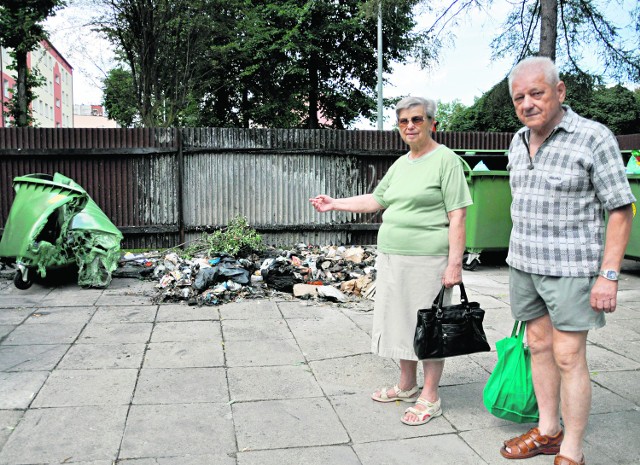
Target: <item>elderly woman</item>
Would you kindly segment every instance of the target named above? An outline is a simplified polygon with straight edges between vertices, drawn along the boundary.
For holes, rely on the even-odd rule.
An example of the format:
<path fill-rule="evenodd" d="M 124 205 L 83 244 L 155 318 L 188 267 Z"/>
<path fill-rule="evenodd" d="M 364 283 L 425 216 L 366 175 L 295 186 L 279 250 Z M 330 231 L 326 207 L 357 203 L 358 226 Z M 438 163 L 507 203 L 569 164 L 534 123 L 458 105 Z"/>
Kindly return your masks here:
<path fill-rule="evenodd" d="M 332 211 L 373 212 L 384 209 L 378 237 L 377 284 L 372 336 L 372 352 L 380 356 L 400 359 L 400 380 L 395 386 L 378 389 L 371 396 L 375 402 L 392 402 L 397 400 L 416 403 L 406 410 L 401 421 L 409 425 L 421 425 L 442 413 L 438 389 L 444 366 L 444 360 L 423 360 L 424 384 L 418 397 L 417 372 L 418 360 L 412 347 L 418 309 L 430 306 L 443 285 L 449 288 L 462 281 L 462 262 L 465 245 L 466 206 L 472 204 L 461 161 L 454 152 L 432 139 L 431 132 L 436 106 L 435 101 L 417 97 L 406 97 L 396 105 L 398 126 L 402 139 L 409 145 L 410 151 L 395 161 L 372 194 L 335 199 L 323 194 L 309 200 L 318 212 Z M 450 301 L 450 290 L 446 298 Z"/>

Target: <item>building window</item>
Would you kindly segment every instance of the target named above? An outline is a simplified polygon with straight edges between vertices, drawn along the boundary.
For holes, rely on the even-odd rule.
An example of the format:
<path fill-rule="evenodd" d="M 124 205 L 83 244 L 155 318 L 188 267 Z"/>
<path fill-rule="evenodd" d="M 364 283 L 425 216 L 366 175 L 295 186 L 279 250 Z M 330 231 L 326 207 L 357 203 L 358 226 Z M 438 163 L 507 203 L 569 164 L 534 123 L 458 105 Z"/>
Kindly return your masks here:
<path fill-rule="evenodd" d="M 60 106 L 60 99 L 56 99 L 55 103 L 56 107 L 60 108 L 61 104 Z"/>
<path fill-rule="evenodd" d="M 57 75 L 56 73 L 55 78 L 55 82 L 56 84 L 60 84 L 60 75 Z"/>
<path fill-rule="evenodd" d="M 3 93 L 4 97 L 9 98 L 10 98 L 11 94 L 10 93 L 10 88 L 9 81 L 5 79 L 3 82 Z"/>

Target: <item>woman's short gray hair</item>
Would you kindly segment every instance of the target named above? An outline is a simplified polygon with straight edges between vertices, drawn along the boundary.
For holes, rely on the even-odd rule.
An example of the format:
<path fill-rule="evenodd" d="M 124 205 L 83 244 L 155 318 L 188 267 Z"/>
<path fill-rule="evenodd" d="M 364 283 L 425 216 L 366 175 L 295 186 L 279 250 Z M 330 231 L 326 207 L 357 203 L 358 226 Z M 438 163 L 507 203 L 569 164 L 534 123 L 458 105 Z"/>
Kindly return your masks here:
<path fill-rule="evenodd" d="M 426 116 L 430 118 L 434 118 L 437 106 L 434 100 L 418 97 L 409 96 L 404 98 L 397 103 L 395 109 L 397 118 L 399 116 L 400 112 L 404 110 L 412 108 L 417 106 L 421 106 L 424 111 Z"/>
<path fill-rule="evenodd" d="M 547 57 L 538 56 L 526 58 L 518 63 L 511 71 L 508 77 L 508 84 L 510 95 L 513 96 L 512 85 L 515 77 L 526 69 L 534 68 L 543 72 L 546 82 L 552 86 L 554 86 L 560 82 L 559 72 L 557 67 L 553 61 Z"/>

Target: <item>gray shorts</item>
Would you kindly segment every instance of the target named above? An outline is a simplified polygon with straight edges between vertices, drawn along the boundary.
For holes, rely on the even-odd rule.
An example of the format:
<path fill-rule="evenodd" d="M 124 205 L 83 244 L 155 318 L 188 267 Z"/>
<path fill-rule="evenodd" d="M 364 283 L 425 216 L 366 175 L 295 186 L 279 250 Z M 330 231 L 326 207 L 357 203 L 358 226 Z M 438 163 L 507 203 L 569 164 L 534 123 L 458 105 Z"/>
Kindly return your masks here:
<path fill-rule="evenodd" d="M 547 276 L 527 273 L 510 267 L 510 294 L 511 310 L 513 318 L 520 321 L 528 321 L 549 314 L 553 327 L 563 331 L 582 331 L 600 328 L 605 325 L 605 319 L 604 312 L 595 312 L 590 305 L 590 292 L 598 277 L 563 277 Z"/>

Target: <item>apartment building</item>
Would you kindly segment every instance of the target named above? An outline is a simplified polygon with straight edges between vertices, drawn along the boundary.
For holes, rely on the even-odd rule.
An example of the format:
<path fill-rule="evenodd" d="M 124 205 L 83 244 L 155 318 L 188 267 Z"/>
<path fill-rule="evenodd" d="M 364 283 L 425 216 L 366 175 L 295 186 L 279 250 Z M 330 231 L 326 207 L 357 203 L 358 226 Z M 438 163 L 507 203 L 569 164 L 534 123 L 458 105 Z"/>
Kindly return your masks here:
<path fill-rule="evenodd" d="M 73 127 L 73 68 L 48 40 L 43 40 L 36 49 L 28 54 L 27 64 L 30 69 L 37 70 L 40 75 L 44 77 L 44 85 L 34 90 L 35 98 L 32 102 L 32 111 L 36 126 L 41 127 L 60 128 Z M 1 48 L 0 61 L 1 76 L 0 83 L 0 108 L 4 116 L 5 104 L 11 97 L 10 91 L 15 85 L 15 71 L 9 71 L 8 67 L 13 61 L 9 54 L 7 49 Z M 0 120 L 0 127 L 10 126 L 10 121 L 3 116 Z"/>

